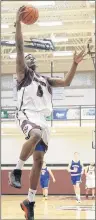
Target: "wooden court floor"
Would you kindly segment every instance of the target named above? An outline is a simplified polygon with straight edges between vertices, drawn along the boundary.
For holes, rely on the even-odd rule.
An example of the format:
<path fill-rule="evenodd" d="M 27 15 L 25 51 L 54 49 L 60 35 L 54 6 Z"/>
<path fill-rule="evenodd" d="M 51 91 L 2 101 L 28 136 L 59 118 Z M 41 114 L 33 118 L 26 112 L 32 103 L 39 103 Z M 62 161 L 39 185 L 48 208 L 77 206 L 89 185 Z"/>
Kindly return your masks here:
<path fill-rule="evenodd" d="M 51 220 L 68 219 L 83 219 L 81 220 L 89 219 L 87 220 L 91 219 L 94 220 L 95 218 L 95 201 L 94 201 L 89 198 L 89 200 L 86 200 L 83 196 L 82 198 L 82 202 L 79 204 L 76 202 L 74 197 L 56 196 L 49 196 L 48 200 L 46 201 L 41 197 L 43 196 L 36 196 L 35 218 L 35 220 L 41 220 L 45 219 L 48 220 L 53 219 Z M 25 219 L 24 216 L 24 214 L 20 207 L 19 203 L 27 197 L 25 196 L 21 196 L 19 195 L 15 196 L 11 195 L 13 196 L 2 196 L 1 199 L 1 214 L 2 212 L 1 219 L 4 220 L 4 219 L 11 220 L 21 220 Z"/>

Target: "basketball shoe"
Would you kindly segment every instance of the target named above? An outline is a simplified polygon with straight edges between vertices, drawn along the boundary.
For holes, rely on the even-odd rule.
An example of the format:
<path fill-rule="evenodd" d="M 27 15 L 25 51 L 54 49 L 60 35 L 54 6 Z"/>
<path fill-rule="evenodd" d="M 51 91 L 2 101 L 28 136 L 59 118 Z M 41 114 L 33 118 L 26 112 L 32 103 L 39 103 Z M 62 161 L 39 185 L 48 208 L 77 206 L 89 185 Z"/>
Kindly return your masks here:
<path fill-rule="evenodd" d="M 26 220 L 34 220 L 34 208 L 35 202 L 29 202 L 27 199 L 23 201 L 20 205 L 22 210 L 25 212 L 25 216 Z"/>
<path fill-rule="evenodd" d="M 13 170 L 13 171 L 9 173 L 9 184 L 14 187 L 17 188 L 21 188 L 21 177 L 22 171 L 20 170 L 17 169 Z"/>

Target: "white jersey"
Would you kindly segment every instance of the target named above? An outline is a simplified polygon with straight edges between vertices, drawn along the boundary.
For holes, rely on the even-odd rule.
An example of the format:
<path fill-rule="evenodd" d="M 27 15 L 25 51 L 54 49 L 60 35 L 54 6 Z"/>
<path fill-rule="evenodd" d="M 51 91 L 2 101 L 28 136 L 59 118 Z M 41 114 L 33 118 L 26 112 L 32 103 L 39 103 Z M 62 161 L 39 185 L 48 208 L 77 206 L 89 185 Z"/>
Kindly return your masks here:
<path fill-rule="evenodd" d="M 92 168 L 89 164 L 86 176 L 86 188 L 92 189 L 90 188 L 95 188 L 95 170 L 94 165 Z"/>
<path fill-rule="evenodd" d="M 31 69 L 27 68 L 25 70 L 25 77 L 22 81 L 22 82 L 18 84 L 17 91 L 18 102 L 17 107 L 19 112 L 22 111 L 36 112 L 40 113 L 40 112 L 44 114 L 45 117 L 50 116 L 50 115 L 52 111 L 52 106 L 51 99 L 52 91 L 47 79 L 47 78 L 44 77 L 39 75 L 40 74 L 33 73 Z"/>
<path fill-rule="evenodd" d="M 94 165 L 92 168 L 89 164 L 87 172 L 86 179 L 94 179 L 95 177 L 95 170 Z"/>

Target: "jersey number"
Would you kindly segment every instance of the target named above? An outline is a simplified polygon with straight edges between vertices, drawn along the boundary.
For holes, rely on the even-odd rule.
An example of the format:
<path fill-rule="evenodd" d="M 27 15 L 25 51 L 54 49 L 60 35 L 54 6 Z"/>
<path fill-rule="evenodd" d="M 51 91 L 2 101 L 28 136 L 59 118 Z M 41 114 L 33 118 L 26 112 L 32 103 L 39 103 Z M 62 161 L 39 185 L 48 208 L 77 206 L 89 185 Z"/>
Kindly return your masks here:
<path fill-rule="evenodd" d="M 38 88 L 37 92 L 37 96 L 42 97 L 43 95 L 43 91 L 41 85 L 39 85 Z"/>

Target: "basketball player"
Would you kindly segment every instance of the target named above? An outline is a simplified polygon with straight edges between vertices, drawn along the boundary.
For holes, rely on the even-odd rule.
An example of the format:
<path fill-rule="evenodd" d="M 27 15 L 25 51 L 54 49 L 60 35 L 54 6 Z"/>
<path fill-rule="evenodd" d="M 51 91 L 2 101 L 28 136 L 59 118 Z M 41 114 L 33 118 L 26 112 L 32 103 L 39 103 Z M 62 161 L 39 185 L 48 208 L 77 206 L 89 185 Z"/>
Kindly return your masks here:
<path fill-rule="evenodd" d="M 27 220 L 34 220 L 34 210 L 35 196 L 38 183 L 43 162 L 43 158 L 46 151 L 48 147 L 49 131 L 47 126 L 46 117 L 50 115 L 52 111 L 51 96 L 52 87 L 61 87 L 70 86 L 71 83 L 76 71 L 78 65 L 83 59 L 85 51 L 81 51 L 77 56 L 76 52 L 75 52 L 71 69 L 66 75 L 65 79 L 51 78 L 45 78 L 36 72 L 36 61 L 34 57 L 30 54 L 24 57 L 24 52 L 23 37 L 21 23 L 21 16 L 24 12 L 25 6 L 22 6 L 18 11 L 16 15 L 16 32 L 15 36 L 16 44 L 16 50 L 17 54 L 16 63 L 17 85 L 18 101 L 17 112 L 17 116 L 19 124 L 23 132 L 28 140 L 24 144 L 22 148 L 18 162 L 14 170 L 10 173 L 9 180 L 11 185 L 17 188 L 21 188 L 21 180 L 22 168 L 26 160 L 33 154 L 33 164 L 32 169 L 30 173 L 30 181 L 28 194 L 28 198 L 21 203 L 21 207 L 25 213 Z"/>
<path fill-rule="evenodd" d="M 43 164 L 40 177 L 40 184 L 43 192 L 43 196 L 44 196 L 46 200 L 48 197 L 48 190 L 50 178 L 51 175 L 53 182 L 55 182 L 55 178 L 51 170 L 52 169 L 47 168 L 46 163 L 44 160 Z"/>
<path fill-rule="evenodd" d="M 90 165 L 85 168 L 86 182 L 86 197 L 88 200 L 88 195 L 90 188 L 92 191 L 92 199 L 96 198 L 95 197 L 95 168 L 94 163 L 90 163 Z"/>
<path fill-rule="evenodd" d="M 81 161 L 80 161 L 78 152 L 75 152 L 74 155 L 74 157 L 70 164 L 69 163 L 68 169 L 71 174 L 71 180 L 74 187 L 74 189 L 76 197 L 77 202 L 79 203 L 81 202 L 80 195 L 80 187 L 81 179 L 81 175 L 83 172 L 83 165 L 81 163 Z"/>

